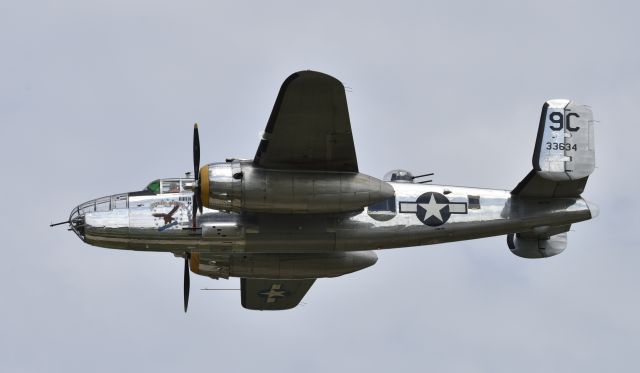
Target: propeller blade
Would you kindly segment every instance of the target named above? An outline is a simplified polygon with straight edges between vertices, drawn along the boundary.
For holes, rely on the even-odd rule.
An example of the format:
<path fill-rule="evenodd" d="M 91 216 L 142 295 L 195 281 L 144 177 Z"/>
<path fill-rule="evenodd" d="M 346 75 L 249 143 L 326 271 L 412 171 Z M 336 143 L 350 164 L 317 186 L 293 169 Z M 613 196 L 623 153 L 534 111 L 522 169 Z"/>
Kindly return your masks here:
<path fill-rule="evenodd" d="M 184 278 L 184 310 L 185 314 L 187 312 L 189 296 L 190 288 L 190 273 L 189 266 L 190 254 L 186 252 L 185 257 Z"/>
<path fill-rule="evenodd" d="M 194 170 L 194 175 L 197 181 L 198 179 L 199 181 L 199 175 L 200 153 L 200 147 L 198 127 L 197 123 L 195 123 L 194 126 L 193 150 Z"/>
<path fill-rule="evenodd" d="M 199 132 L 197 123 L 194 124 L 193 145 L 193 152 L 194 170 L 195 184 L 193 201 L 192 218 L 192 227 L 194 230 L 197 226 L 196 218 L 198 209 L 202 214 L 202 208 L 200 198 L 199 199 L 200 190 L 199 183 L 200 185 L 199 174 L 200 152 Z"/>

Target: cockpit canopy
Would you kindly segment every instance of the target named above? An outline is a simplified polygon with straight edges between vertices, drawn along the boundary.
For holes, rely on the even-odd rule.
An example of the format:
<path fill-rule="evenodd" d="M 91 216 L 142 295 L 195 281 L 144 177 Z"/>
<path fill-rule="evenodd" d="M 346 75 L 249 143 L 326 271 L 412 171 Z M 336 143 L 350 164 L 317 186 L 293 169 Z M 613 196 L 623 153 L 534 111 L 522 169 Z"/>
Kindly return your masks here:
<path fill-rule="evenodd" d="M 193 187 L 194 179 L 190 178 L 169 178 L 165 179 L 161 179 L 155 180 L 151 182 L 145 187 L 144 191 L 148 193 L 156 194 L 160 194 L 179 193 L 191 192 Z"/>
<path fill-rule="evenodd" d="M 399 182 L 409 182 L 409 183 L 413 182 L 414 178 L 413 174 L 410 172 L 406 170 L 400 169 L 395 169 L 386 173 L 383 179 L 384 181 Z"/>
<path fill-rule="evenodd" d="M 149 183 L 145 189 L 146 190 L 153 192 L 154 194 L 158 194 L 160 191 L 160 180 L 155 180 L 150 183 Z"/>

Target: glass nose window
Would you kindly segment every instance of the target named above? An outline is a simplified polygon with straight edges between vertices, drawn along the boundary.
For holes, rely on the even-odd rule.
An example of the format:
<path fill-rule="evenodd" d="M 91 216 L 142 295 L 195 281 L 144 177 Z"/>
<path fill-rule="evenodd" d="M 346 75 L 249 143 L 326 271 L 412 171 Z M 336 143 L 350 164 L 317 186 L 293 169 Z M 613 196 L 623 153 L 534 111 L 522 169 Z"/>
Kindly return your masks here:
<path fill-rule="evenodd" d="M 111 209 L 124 209 L 128 208 L 128 194 L 118 194 L 120 195 L 115 195 L 111 196 Z"/>

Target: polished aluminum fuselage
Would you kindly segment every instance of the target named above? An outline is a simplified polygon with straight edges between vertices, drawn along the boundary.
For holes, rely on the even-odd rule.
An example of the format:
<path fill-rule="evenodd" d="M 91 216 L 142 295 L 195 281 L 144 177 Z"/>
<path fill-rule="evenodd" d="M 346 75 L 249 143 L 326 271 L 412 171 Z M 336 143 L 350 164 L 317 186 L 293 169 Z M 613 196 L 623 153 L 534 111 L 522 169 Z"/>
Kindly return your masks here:
<path fill-rule="evenodd" d="M 197 230 L 190 229 L 193 193 L 189 191 L 151 195 L 121 194 L 91 201 L 77 207 L 72 213 L 72 220 L 81 217 L 83 222 L 74 226 L 74 230 L 87 243 L 97 246 L 129 250 L 205 253 L 307 253 L 373 250 L 433 244 L 531 231 L 543 233 L 555 226 L 563 226 L 590 219 L 592 215 L 588 202 L 581 198 L 559 198 L 537 199 L 512 196 L 510 191 L 400 182 L 389 182 L 395 191 L 395 197 L 387 211 L 371 211 L 370 207 L 350 213 L 330 214 L 257 214 L 225 212 L 205 208 L 197 217 Z M 466 205 L 464 213 L 452 213 L 444 223 L 436 226 L 427 225 L 411 207 L 421 195 L 431 192 L 444 195 L 451 204 Z"/>

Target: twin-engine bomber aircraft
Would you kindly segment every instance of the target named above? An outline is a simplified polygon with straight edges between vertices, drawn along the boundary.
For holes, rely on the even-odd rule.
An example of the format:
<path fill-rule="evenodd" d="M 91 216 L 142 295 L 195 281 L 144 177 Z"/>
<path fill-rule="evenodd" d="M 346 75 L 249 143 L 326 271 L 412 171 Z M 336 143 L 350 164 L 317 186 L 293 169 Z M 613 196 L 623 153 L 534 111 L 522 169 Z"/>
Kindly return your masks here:
<path fill-rule="evenodd" d="M 287 77 L 281 88 L 253 160 L 233 159 L 200 167 L 198 126 L 194 128 L 194 178 L 171 178 L 152 181 L 144 190 L 98 198 L 75 207 L 66 223 L 86 243 L 101 247 L 130 250 L 171 252 L 185 260 L 184 283 L 184 308 L 186 313 L 189 293 L 189 271 L 216 279 L 241 277 L 241 306 L 255 310 L 280 310 L 293 308 L 299 303 L 317 278 L 336 277 L 372 266 L 378 260 L 374 250 L 433 244 L 503 235 L 512 253 L 524 258 L 544 258 L 560 254 L 567 246 L 567 234 L 572 224 L 594 218 L 598 213 L 598 207 L 580 196 L 595 165 L 592 111 L 589 107 L 567 100 L 550 100 L 543 105 L 533 157 L 533 169 L 512 191 L 436 185 L 416 180 L 429 175 L 414 176 L 406 170 L 392 170 L 381 180 L 359 172 L 349 118 L 344 87 L 336 78 L 318 72 L 302 71 Z"/>

